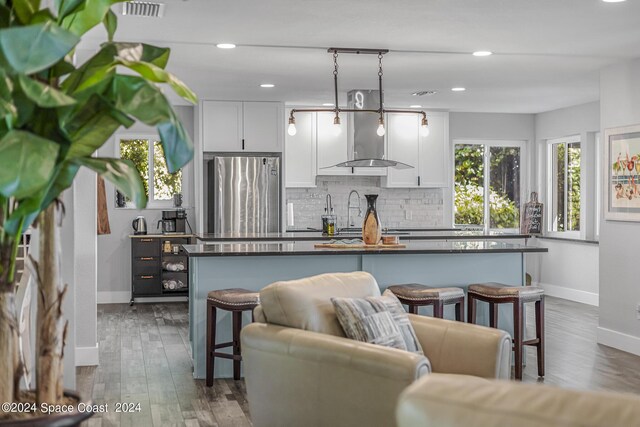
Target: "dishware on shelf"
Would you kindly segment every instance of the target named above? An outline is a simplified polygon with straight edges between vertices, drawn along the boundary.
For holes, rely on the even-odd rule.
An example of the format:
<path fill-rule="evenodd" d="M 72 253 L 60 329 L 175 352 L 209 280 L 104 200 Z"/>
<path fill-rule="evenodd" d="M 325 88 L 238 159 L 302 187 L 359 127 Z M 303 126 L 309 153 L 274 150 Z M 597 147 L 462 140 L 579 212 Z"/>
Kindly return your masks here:
<path fill-rule="evenodd" d="M 385 235 L 387 236 L 382 236 L 382 244 L 387 245 L 394 245 L 399 243 L 399 237 L 396 235 Z"/>
<path fill-rule="evenodd" d="M 362 230 L 362 238 L 365 244 L 371 245 L 375 245 L 380 242 L 382 235 L 382 229 L 379 216 L 376 207 L 377 194 L 365 195 L 368 204 L 366 213 L 364 218 Z"/>

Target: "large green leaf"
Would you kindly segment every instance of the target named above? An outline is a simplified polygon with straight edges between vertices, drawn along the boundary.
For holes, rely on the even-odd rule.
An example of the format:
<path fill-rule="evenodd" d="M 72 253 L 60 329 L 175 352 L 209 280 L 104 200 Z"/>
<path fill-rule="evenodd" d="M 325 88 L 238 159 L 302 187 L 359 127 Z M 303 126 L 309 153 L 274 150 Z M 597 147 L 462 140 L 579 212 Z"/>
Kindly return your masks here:
<path fill-rule="evenodd" d="M 173 173 L 177 171 L 193 158 L 193 144 L 175 114 L 169 102 L 157 86 L 143 78 L 136 76 L 118 75 L 113 78 L 113 83 L 110 96 L 116 108 L 134 117 L 148 125 L 158 127 L 165 154 L 166 161 L 169 172 Z"/>
<path fill-rule="evenodd" d="M 49 67 L 64 58 L 66 54 L 70 52 L 79 41 L 78 37 L 50 22 L 39 24 L 22 27 L 16 27 L 0 30 L 0 54 L 7 65 L 14 73 L 33 74 Z"/>
<path fill-rule="evenodd" d="M 111 42 L 102 44 L 102 48 L 113 52 L 113 56 L 127 61 L 136 62 L 147 62 L 163 69 L 166 67 L 170 54 L 170 49 L 150 45 L 143 43 L 121 42 Z"/>
<path fill-rule="evenodd" d="M 75 163 L 92 169 L 105 179 L 113 183 L 118 190 L 134 202 L 137 208 L 141 209 L 145 207 L 147 202 L 147 197 L 138 171 L 133 163 L 129 160 L 106 158 L 80 158 L 73 161 Z"/>
<path fill-rule="evenodd" d="M 14 12 L 18 19 L 22 24 L 27 24 L 31 21 L 31 17 L 40 9 L 40 0 L 13 0 L 13 6 Z"/>
<path fill-rule="evenodd" d="M 55 9 L 59 12 L 57 14 L 59 23 L 60 22 L 71 13 L 75 12 L 83 7 L 86 0 L 54 0 Z"/>
<path fill-rule="evenodd" d="M 61 25 L 62 27 L 79 36 L 83 35 L 92 28 L 102 23 L 111 6 L 117 3 L 122 2 L 126 0 L 85 0 L 85 5 L 76 9 L 61 20 Z"/>
<path fill-rule="evenodd" d="M 121 112 L 115 109 L 107 102 L 98 96 L 94 96 L 73 114 L 64 125 L 71 142 L 70 148 L 66 155 L 66 159 L 71 159 L 90 156 L 109 139 L 120 126 L 130 127 L 135 121 Z"/>
<path fill-rule="evenodd" d="M 58 144 L 25 131 L 12 130 L 0 140 L 0 194 L 5 197 L 23 198 L 47 185 L 54 169 L 59 148 Z"/>
<path fill-rule="evenodd" d="M 110 9 L 105 16 L 103 23 L 107 32 L 109 42 L 113 41 L 114 34 L 117 28 L 117 17 L 115 13 Z"/>
<path fill-rule="evenodd" d="M 159 83 L 167 83 L 176 93 L 178 95 L 196 105 L 198 101 L 196 94 L 185 84 L 172 74 L 151 63 L 143 62 L 133 62 L 122 60 L 120 60 L 121 65 L 125 66 L 135 71 L 148 80 Z"/>
<path fill-rule="evenodd" d="M 17 109 L 13 101 L 12 90 L 13 92 L 13 82 L 6 74 L 4 70 L 0 68 L 0 120 L 7 129 L 11 127 L 17 116 Z"/>
<path fill-rule="evenodd" d="M 72 105 L 76 103 L 75 99 L 56 89 L 28 77 L 20 73 L 18 80 L 25 95 L 37 105 L 43 108 L 52 108 Z"/>

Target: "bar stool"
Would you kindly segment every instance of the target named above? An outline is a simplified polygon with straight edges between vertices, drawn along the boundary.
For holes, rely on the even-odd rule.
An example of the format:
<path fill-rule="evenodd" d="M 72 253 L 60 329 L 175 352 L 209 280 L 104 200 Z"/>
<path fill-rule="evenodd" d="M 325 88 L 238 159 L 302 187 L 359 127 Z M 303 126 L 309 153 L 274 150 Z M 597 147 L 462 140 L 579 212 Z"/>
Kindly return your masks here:
<path fill-rule="evenodd" d="M 535 346 L 537 349 L 538 377 L 544 377 L 544 292 L 542 288 L 530 286 L 523 287 L 506 285 L 498 283 L 485 283 L 481 284 L 473 284 L 468 287 L 468 323 L 476 323 L 476 304 L 477 300 L 489 302 L 489 321 L 490 327 L 497 328 L 498 316 L 497 304 L 508 303 L 513 304 L 514 328 L 513 349 L 515 353 L 515 379 L 522 380 L 523 345 Z M 524 332 L 523 327 L 525 323 L 523 303 L 535 302 L 536 338 L 524 341 Z"/>
<path fill-rule="evenodd" d="M 259 293 L 239 288 L 215 290 L 208 293 L 207 300 L 207 345 L 206 349 L 207 353 L 206 368 L 206 386 L 213 386 L 214 364 L 215 358 L 218 357 L 233 360 L 233 370 L 234 380 L 239 380 L 241 364 L 240 331 L 242 327 L 242 312 L 249 310 L 253 310 L 259 303 Z M 232 341 L 218 344 L 216 344 L 216 309 L 229 310 L 232 314 Z M 232 354 L 218 352 L 215 350 L 228 347 L 233 347 Z"/>
<path fill-rule="evenodd" d="M 433 288 L 420 284 L 402 284 L 389 286 L 387 289 L 391 291 L 398 299 L 402 303 L 407 305 L 409 313 L 418 314 L 418 307 L 433 305 L 433 309 L 434 317 L 443 318 L 444 306 L 446 305 L 455 304 L 455 317 L 457 321 L 464 321 L 464 311 L 463 307 L 465 295 L 463 289 L 454 287 L 438 288 Z"/>

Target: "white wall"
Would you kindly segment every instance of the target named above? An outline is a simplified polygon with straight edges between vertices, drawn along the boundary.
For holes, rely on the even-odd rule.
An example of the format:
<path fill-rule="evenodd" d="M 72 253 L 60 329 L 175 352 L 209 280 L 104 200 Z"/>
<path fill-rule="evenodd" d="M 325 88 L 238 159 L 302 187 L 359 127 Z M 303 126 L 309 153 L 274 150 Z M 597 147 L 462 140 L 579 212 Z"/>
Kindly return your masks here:
<path fill-rule="evenodd" d="M 634 222 L 605 221 L 601 212 L 600 233 L 600 311 L 598 335 L 598 342 L 640 355 L 640 322 L 637 318 L 636 307 L 640 302 L 640 283 L 637 266 L 640 249 L 640 223 Z M 602 136 L 605 129 L 636 124 L 640 124 L 640 58 L 632 61 L 613 65 L 604 69 L 601 73 L 600 83 L 601 97 L 600 107 Z"/>
<path fill-rule="evenodd" d="M 484 113 L 470 113 L 460 112 L 458 113 L 450 113 L 449 119 L 450 127 L 451 152 L 453 152 L 454 141 L 462 139 L 518 141 L 526 141 L 529 148 L 526 154 L 528 161 L 528 172 L 523 181 L 524 189 L 526 194 L 532 181 L 535 167 L 533 143 L 535 139 L 535 123 L 533 114 Z M 449 227 L 453 225 L 453 188 L 444 189 L 444 226 Z M 451 159 L 455 158 L 451 155 Z"/>
<path fill-rule="evenodd" d="M 581 139 L 581 184 L 582 188 L 581 211 L 581 238 L 593 240 L 595 236 L 595 200 L 596 182 L 595 165 L 596 149 L 594 137 L 600 126 L 599 101 L 542 113 L 535 115 L 535 131 L 537 143 L 536 179 L 531 191 L 538 191 L 541 201 L 546 204 L 546 218 L 548 222 L 550 209 L 546 197 L 547 140 L 566 136 L 579 135 Z M 598 305 L 598 262 L 599 250 L 597 244 L 576 242 L 539 239 L 537 243 L 541 246 L 549 248 L 549 253 L 529 256 L 529 271 L 534 281 L 544 288 L 549 295 L 565 298 L 592 305 Z"/>
<path fill-rule="evenodd" d="M 140 210 L 115 208 L 115 187 L 106 181 L 105 186 L 106 192 L 111 234 L 98 236 L 98 242 L 97 246 L 98 258 L 97 303 L 104 303 L 128 302 L 130 298 L 131 282 L 130 240 L 127 236 L 133 233 L 131 222 L 139 215 L 146 217 L 149 234 L 155 233 L 157 222 L 161 217 L 161 209 L 148 209 Z M 184 207 L 186 208 L 188 220 L 195 231 L 193 180 L 192 168 L 190 166 L 184 169 L 183 185 Z M 187 132 L 193 139 L 194 131 L 194 106 L 174 106 L 175 111 L 184 125 Z M 155 129 L 136 122 L 130 129 L 124 129 L 118 132 L 130 134 L 138 132 L 142 134 L 156 133 Z M 115 136 L 105 144 L 99 151 L 99 157 L 113 157 L 116 153 Z"/>

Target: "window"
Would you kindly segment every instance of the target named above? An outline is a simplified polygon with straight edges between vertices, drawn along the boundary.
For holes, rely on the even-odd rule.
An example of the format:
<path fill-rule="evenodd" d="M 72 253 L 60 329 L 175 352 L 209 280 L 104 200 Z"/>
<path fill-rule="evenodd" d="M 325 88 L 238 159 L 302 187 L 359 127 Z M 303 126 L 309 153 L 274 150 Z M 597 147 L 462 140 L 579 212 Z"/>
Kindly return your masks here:
<path fill-rule="evenodd" d="M 117 138 L 120 158 L 131 160 L 137 168 L 141 176 L 150 207 L 168 207 L 173 205 L 173 195 L 181 193 L 182 189 L 182 170 L 173 174 L 169 174 L 164 158 L 163 148 L 158 137 L 152 137 L 135 136 L 131 137 L 121 137 Z M 127 197 L 116 191 L 116 207 L 135 207 Z"/>
<path fill-rule="evenodd" d="M 512 142 L 500 141 L 465 141 L 454 146 L 455 153 L 454 202 L 455 217 L 454 221 L 456 225 L 478 226 L 487 229 L 507 229 L 514 230 L 518 229 L 520 220 L 522 161 L 524 143 L 517 141 Z"/>
<path fill-rule="evenodd" d="M 579 232 L 581 224 L 580 202 L 581 194 L 580 169 L 581 155 L 580 140 L 578 136 L 571 137 L 549 140 L 548 155 L 549 172 L 548 189 L 547 193 L 549 197 L 548 204 L 550 208 L 550 215 L 548 225 L 548 232 Z"/>

